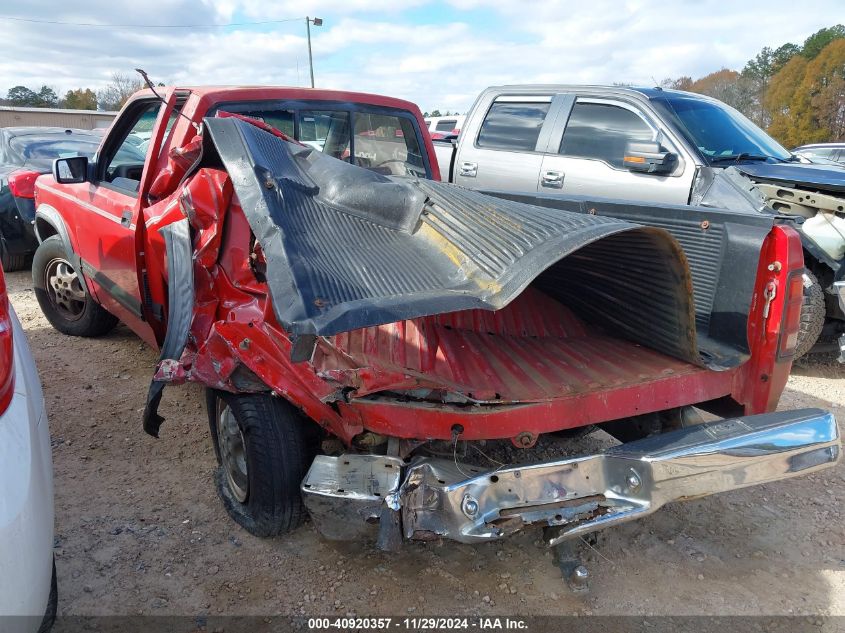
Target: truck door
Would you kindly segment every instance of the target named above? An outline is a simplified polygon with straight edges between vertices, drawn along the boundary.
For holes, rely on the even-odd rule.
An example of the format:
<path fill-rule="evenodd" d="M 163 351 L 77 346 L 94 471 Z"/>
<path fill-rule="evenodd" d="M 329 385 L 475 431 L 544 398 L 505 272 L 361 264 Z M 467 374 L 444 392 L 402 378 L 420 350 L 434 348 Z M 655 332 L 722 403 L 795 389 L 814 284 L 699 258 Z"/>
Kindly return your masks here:
<path fill-rule="evenodd" d="M 552 137 L 549 150 L 542 160 L 540 192 L 599 197 L 684 205 L 688 203 L 694 172 L 694 165 L 688 160 L 684 160 L 672 142 L 651 119 L 648 115 L 633 104 L 613 99 L 578 97 L 567 117 L 560 118 L 567 123 L 557 132 L 561 140 Z M 676 165 L 671 173 L 663 175 L 631 172 L 623 166 L 623 159 L 628 142 L 659 141 L 664 148 L 678 156 Z"/>
<path fill-rule="evenodd" d="M 475 137 L 460 138 L 458 154 L 455 159 L 453 182 L 477 190 L 505 190 L 523 192 L 536 192 L 538 185 L 538 179 L 543 160 L 543 152 L 547 141 L 542 133 L 552 105 L 552 95 L 502 95 L 495 98 L 489 106 Z M 464 132 L 470 132 L 469 128 L 465 127 Z"/>
<path fill-rule="evenodd" d="M 157 130 L 159 112 L 164 105 L 157 99 L 141 99 L 131 103 L 114 123 L 97 156 L 92 182 L 74 186 L 80 188 L 68 204 L 77 207 L 70 216 L 76 219 L 79 254 L 83 261 L 83 272 L 93 284 L 99 302 L 151 345 L 156 346 L 155 336 L 142 314 L 142 301 L 137 270 L 136 226 L 140 219 L 141 202 L 139 192 L 145 172 L 145 162 Z"/>

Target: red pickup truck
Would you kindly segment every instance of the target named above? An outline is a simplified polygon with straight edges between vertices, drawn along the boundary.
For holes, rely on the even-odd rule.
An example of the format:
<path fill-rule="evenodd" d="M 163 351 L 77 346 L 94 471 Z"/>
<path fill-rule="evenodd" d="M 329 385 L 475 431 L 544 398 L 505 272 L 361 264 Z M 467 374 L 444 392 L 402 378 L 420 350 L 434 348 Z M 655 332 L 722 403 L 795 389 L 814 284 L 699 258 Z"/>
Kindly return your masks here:
<path fill-rule="evenodd" d="M 120 319 L 161 352 L 144 415 L 144 430 L 158 437 L 162 420 L 156 411 L 165 385 L 193 381 L 207 386 L 210 431 L 220 464 L 216 485 L 230 516 L 253 534 L 268 536 L 291 530 L 309 513 L 322 534 L 339 540 L 374 535 L 385 549 L 407 539 L 447 538 L 469 542 L 497 539 L 531 524 L 545 526 L 549 544 L 653 512 L 666 503 L 807 473 L 830 466 L 840 458 L 840 439 L 832 415 L 819 409 L 773 413 L 789 372 L 800 318 L 803 260 L 797 232 L 758 215 L 656 205 L 625 205 L 626 220 L 615 218 L 611 204 L 564 210 L 524 204 L 440 183 L 432 145 L 419 110 L 411 103 L 373 95 L 289 88 L 167 88 L 160 97 L 145 90 L 126 103 L 95 156 L 61 159 L 36 183 L 38 248 L 32 265 L 35 291 L 46 317 L 62 333 L 85 336 L 105 335 Z M 605 452 L 533 463 L 527 455 L 508 463 L 501 456 L 529 450 L 544 436 L 565 437 L 597 426 L 625 442 Z M 115 160 L 125 143 L 139 144 L 147 155 L 143 165 Z M 693 425 L 693 405 L 729 419 Z"/>

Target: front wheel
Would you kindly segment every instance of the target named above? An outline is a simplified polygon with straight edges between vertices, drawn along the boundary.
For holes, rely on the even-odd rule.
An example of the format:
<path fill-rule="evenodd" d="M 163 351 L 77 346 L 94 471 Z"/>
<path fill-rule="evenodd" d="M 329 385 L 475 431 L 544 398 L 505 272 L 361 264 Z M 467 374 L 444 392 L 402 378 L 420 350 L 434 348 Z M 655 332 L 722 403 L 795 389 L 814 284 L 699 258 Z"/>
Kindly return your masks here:
<path fill-rule="evenodd" d="M 65 334 L 74 336 L 95 337 L 110 332 L 119 320 L 99 305 L 88 292 L 83 280 L 71 262 L 71 258 L 66 252 L 60 237 L 56 235 L 47 239 L 39 245 L 33 258 L 32 271 L 33 285 L 38 302 L 44 315 L 55 329 Z"/>
<path fill-rule="evenodd" d="M 207 389 L 206 399 L 212 438 L 219 465 L 215 477 L 217 491 L 229 515 L 248 532 L 261 537 L 275 536 L 291 531 L 303 523 L 307 514 L 301 498 L 300 485 L 314 456 L 313 444 L 310 440 L 309 423 L 289 402 L 264 394 L 237 394 Z"/>

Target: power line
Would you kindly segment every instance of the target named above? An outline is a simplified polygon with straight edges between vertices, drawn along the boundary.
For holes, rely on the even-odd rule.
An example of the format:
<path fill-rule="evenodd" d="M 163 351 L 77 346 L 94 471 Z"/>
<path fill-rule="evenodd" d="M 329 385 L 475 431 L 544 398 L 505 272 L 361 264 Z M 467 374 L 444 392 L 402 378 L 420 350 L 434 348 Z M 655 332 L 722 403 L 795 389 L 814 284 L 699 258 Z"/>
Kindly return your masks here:
<path fill-rule="evenodd" d="M 68 26 L 92 27 L 127 28 L 164 28 L 169 29 L 192 28 L 220 28 L 242 26 L 252 26 L 302 21 L 305 17 L 274 20 L 270 20 L 250 22 L 236 22 L 220 24 L 116 24 L 71 22 L 7 16 L 0 16 L 0 20 L 5 20 L 21 22 Z"/>

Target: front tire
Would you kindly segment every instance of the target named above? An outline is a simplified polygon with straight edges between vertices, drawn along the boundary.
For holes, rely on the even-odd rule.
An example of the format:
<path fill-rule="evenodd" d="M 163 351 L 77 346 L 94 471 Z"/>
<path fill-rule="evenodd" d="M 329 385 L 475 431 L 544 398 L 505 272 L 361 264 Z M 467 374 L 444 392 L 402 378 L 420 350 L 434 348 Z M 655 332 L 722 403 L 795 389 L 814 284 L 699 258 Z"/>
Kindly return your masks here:
<path fill-rule="evenodd" d="M 301 498 L 300 485 L 314 456 L 314 451 L 307 427 L 311 423 L 286 401 L 266 394 L 237 394 L 207 389 L 206 399 L 212 438 L 219 465 L 214 477 L 217 491 L 229 515 L 241 526 L 256 537 L 273 537 L 290 531 L 304 523 L 306 512 Z"/>
<path fill-rule="evenodd" d="M 810 351 L 817 343 L 824 327 L 826 316 L 826 306 L 824 292 L 816 276 L 806 268 L 804 274 L 803 302 L 801 310 L 800 325 L 797 344 L 793 360 L 799 359 Z"/>
<path fill-rule="evenodd" d="M 32 271 L 33 284 L 37 300 L 45 316 L 55 329 L 65 334 L 74 336 L 95 337 L 108 333 L 118 323 L 118 319 L 96 303 L 88 292 L 83 280 L 71 262 L 71 258 L 66 252 L 60 237 L 56 235 L 47 239 L 39 245 L 33 258 Z"/>

